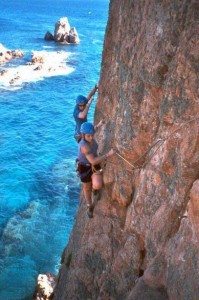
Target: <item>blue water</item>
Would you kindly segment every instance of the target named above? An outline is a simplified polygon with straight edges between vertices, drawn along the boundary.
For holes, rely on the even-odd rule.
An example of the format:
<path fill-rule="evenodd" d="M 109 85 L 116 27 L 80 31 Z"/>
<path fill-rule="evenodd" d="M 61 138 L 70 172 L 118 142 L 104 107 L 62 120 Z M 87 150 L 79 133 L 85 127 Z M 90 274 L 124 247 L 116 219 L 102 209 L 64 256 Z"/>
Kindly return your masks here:
<path fill-rule="evenodd" d="M 0 71 L 6 68 L 17 67 L 25 62 L 30 58 L 32 50 L 43 51 L 61 51 L 69 53 L 66 65 L 74 70 L 67 75 L 46 77 L 37 80 L 24 82 L 16 88 L 0 86 L 0 300 L 31 300 L 38 274 L 48 272 L 57 273 L 62 252 L 68 240 L 76 215 L 79 199 L 80 184 L 76 176 L 74 162 L 77 150 L 77 145 L 73 137 L 74 127 L 74 121 L 72 115 L 75 99 L 79 93 L 87 95 L 99 78 L 104 35 L 108 14 L 109 0 L 58 0 L 34 0 L 30 4 L 29 0 L 9 1 L 0 0 L 0 41 L 6 48 L 23 50 L 25 54 L 23 58 L 15 60 L 0 68 Z M 54 25 L 59 18 L 64 16 L 68 17 L 71 26 L 76 27 L 81 41 L 80 45 L 57 45 L 53 42 L 46 42 L 43 38 L 47 30 L 54 32 Z M 87 119 L 93 121 L 94 105 L 93 103 Z"/>

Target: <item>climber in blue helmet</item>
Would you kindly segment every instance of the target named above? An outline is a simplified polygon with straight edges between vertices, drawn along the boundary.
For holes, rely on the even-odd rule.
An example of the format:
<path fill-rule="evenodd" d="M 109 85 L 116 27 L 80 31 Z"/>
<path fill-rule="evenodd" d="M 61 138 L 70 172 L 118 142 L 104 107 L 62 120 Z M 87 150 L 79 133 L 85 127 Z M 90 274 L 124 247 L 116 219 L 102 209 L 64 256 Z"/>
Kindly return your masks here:
<path fill-rule="evenodd" d="M 108 157 L 113 155 L 116 152 L 112 149 L 106 154 L 98 156 L 97 152 L 98 148 L 98 145 L 94 138 L 95 130 L 96 132 L 96 127 L 94 127 L 92 123 L 86 122 L 81 125 L 80 131 L 82 135 L 82 138 L 78 146 L 78 156 L 77 160 L 78 164 L 77 171 L 83 185 L 84 196 L 87 204 L 87 213 L 89 218 L 93 218 L 94 203 L 95 199 L 99 200 L 100 195 L 100 191 L 102 187 L 103 182 L 102 181 L 102 175 L 103 171 L 100 165 L 100 163 L 108 158 Z"/>
<path fill-rule="evenodd" d="M 79 95 L 76 100 L 76 104 L 73 112 L 73 116 L 75 120 L 76 124 L 75 129 L 75 136 L 74 136 L 77 142 L 79 142 L 81 139 L 80 129 L 81 125 L 85 122 L 87 122 L 87 115 L 91 104 L 93 100 L 93 98 L 92 98 L 98 89 L 98 85 L 96 84 L 95 86 L 90 92 L 87 97 L 83 96 L 84 95 Z"/>

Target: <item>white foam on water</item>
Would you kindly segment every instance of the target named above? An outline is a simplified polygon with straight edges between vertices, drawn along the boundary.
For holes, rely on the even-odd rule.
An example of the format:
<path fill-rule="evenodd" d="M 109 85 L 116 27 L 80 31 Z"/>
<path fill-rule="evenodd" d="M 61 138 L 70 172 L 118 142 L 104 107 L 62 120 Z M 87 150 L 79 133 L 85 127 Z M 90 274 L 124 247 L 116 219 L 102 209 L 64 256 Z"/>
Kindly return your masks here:
<path fill-rule="evenodd" d="M 46 77 L 58 76 L 63 75 L 67 75 L 75 70 L 74 68 L 67 66 L 67 61 L 71 53 L 66 52 L 62 51 L 55 52 L 55 51 L 48 52 L 44 50 L 42 51 L 33 51 L 34 55 L 38 57 L 44 57 L 44 63 L 27 64 L 9 68 L 4 67 L 3 70 L 6 70 L 6 73 L 0 77 L 0 89 L 14 90 L 22 88 L 24 83 L 33 82 L 37 81 L 42 80 Z"/>
<path fill-rule="evenodd" d="M 101 44 L 102 43 L 101 40 L 97 39 L 95 39 L 91 42 L 94 44 Z"/>
<path fill-rule="evenodd" d="M 54 47 L 52 46 L 43 46 L 44 49 L 52 49 Z"/>

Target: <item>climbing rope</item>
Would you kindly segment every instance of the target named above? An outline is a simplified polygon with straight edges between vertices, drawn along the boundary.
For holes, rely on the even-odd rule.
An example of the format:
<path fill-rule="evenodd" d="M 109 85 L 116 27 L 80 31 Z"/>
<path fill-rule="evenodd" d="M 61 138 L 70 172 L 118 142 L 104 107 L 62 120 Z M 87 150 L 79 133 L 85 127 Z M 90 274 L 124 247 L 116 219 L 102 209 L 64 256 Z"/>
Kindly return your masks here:
<path fill-rule="evenodd" d="M 121 158 L 127 163 L 135 169 L 136 167 L 127 160 L 117 152 L 115 154 Z"/>
<path fill-rule="evenodd" d="M 158 150 L 165 141 L 167 140 L 179 130 L 181 130 L 186 124 L 190 123 L 199 119 L 199 117 L 194 118 L 182 124 L 170 134 L 165 138 L 164 139 L 160 139 L 152 144 L 141 156 L 132 163 L 127 160 L 120 154 L 116 151 L 116 155 L 126 162 L 129 165 L 133 168 L 133 170 L 142 168 L 144 166 L 148 163 Z M 158 147 L 152 154 L 150 158 L 141 166 L 134 167 L 136 166 L 134 164 L 140 160 L 142 158 L 147 155 L 147 153 L 159 143 L 160 143 L 161 141 L 161 143 Z M 110 163 L 112 162 L 108 161 L 106 162 Z"/>

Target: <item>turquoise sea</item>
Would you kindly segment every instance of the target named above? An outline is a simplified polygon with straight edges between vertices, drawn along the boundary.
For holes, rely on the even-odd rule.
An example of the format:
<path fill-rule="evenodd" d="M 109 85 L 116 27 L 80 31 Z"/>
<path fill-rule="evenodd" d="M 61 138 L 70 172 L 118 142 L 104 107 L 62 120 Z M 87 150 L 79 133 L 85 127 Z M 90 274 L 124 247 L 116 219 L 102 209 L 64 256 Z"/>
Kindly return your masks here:
<path fill-rule="evenodd" d="M 7 1 L 0 0 L 0 42 L 5 47 L 12 50 L 20 49 L 25 53 L 24 57 L 14 60 L 0 67 L 0 72 L 4 69 L 20 74 L 21 78 L 16 85 L 7 84 L 0 75 L 0 300 L 27 300 L 32 298 L 38 274 L 48 272 L 57 273 L 62 252 L 69 238 L 76 214 L 79 200 L 80 184 L 76 175 L 74 163 L 77 151 L 77 145 L 73 137 L 74 129 L 74 121 L 72 117 L 75 100 L 78 94 L 87 94 L 99 79 L 101 59 L 104 36 L 108 15 L 109 0 L 35 0 L 31 2 L 29 0 Z M 43 37 L 47 31 L 54 32 L 54 25 L 62 17 L 67 17 L 71 26 L 76 28 L 81 42 L 77 45 L 59 45 L 52 42 L 46 42 Z M 54 64 L 55 69 L 51 74 L 48 70 L 40 75 L 22 68 L 30 60 L 32 51 L 46 53 Z M 55 58 L 58 52 L 64 70 L 56 69 L 58 63 Z M 89 121 L 93 121 L 94 102 L 88 116 Z"/>

